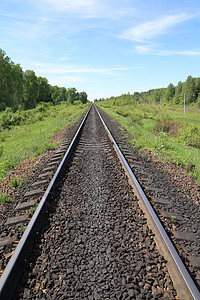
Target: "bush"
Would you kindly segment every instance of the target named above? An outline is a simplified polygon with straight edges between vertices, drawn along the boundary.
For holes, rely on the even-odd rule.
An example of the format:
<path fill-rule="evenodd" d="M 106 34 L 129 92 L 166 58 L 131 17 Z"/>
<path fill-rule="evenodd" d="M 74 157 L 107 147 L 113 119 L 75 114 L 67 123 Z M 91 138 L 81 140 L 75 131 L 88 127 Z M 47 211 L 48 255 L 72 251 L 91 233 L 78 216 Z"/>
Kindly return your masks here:
<path fill-rule="evenodd" d="M 131 118 L 132 122 L 139 124 L 141 124 L 141 118 L 137 115 L 131 115 Z"/>
<path fill-rule="evenodd" d="M 16 112 L 13 112 L 11 108 L 7 107 L 5 111 L 0 114 L 0 128 L 5 129 L 10 129 L 11 126 L 15 126 L 19 125 L 26 124 L 34 123 L 38 121 L 42 121 L 44 117 L 46 117 L 48 113 L 47 112 L 48 108 L 53 105 L 46 103 L 41 103 L 34 109 L 25 111 L 21 110 L 17 110 Z"/>
<path fill-rule="evenodd" d="M 155 131 L 158 133 L 163 132 L 171 134 L 177 133 L 179 129 L 179 127 L 175 122 L 170 119 L 165 120 L 161 119 L 162 120 L 158 120 L 155 127 Z"/>
<path fill-rule="evenodd" d="M 7 107 L 5 111 L 1 114 L 0 122 L 0 126 L 4 129 L 9 128 L 11 124 L 12 114 L 12 109 Z"/>
<path fill-rule="evenodd" d="M 116 113 L 124 117 L 127 117 L 128 115 L 129 114 L 123 111 L 116 110 Z"/>
<path fill-rule="evenodd" d="M 7 107 L 5 111 L 0 115 L 0 127 L 4 129 L 10 129 L 10 126 L 14 125 L 20 125 L 27 117 L 26 113 L 23 111 L 19 111 L 13 112 L 12 109 Z"/>
<path fill-rule="evenodd" d="M 196 135 L 192 137 L 191 137 L 187 143 L 188 146 L 193 146 L 191 147 L 199 148 L 200 150 L 200 136 Z"/>
<path fill-rule="evenodd" d="M 1 133 L 0 136 L 0 141 L 1 143 L 5 142 L 6 138 L 4 133 Z"/>
<path fill-rule="evenodd" d="M 50 106 L 53 106 L 49 103 L 48 103 L 43 102 L 39 103 L 35 109 L 36 112 L 38 112 L 42 113 L 46 111 Z"/>

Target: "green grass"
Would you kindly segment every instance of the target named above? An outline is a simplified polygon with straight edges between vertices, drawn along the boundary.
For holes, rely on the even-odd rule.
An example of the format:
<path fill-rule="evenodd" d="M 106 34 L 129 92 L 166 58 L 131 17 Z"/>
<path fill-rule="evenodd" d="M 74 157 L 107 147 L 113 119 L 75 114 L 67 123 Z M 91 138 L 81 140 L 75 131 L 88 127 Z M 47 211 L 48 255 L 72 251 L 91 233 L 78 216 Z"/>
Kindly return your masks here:
<path fill-rule="evenodd" d="M 184 115 L 182 110 L 170 110 L 167 108 L 154 107 L 138 105 L 129 105 L 115 106 L 111 104 L 109 105 L 105 102 L 97 103 L 101 108 L 126 129 L 134 135 L 134 139 L 128 140 L 136 147 L 155 151 L 162 154 L 160 157 L 158 154 L 159 159 L 163 160 L 168 160 L 187 169 L 188 163 L 191 163 L 195 165 L 195 169 L 189 174 L 200 183 L 200 114 L 196 112 L 188 112 Z"/>
<path fill-rule="evenodd" d="M 12 203 L 15 201 L 13 200 L 9 197 L 4 194 L 0 191 L 0 202 L 1 204 L 8 203 Z"/>
<path fill-rule="evenodd" d="M 17 179 L 15 176 L 11 181 L 10 187 L 14 187 L 15 188 L 19 186 L 21 187 L 23 180 L 21 179 Z"/>
<path fill-rule="evenodd" d="M 57 133 L 62 130 L 68 125 L 70 125 L 77 120 L 80 116 L 89 106 L 89 104 L 85 105 L 72 105 L 68 106 L 64 103 L 60 104 L 62 105 L 51 106 L 46 110 L 42 116 L 42 120 L 38 120 L 36 117 L 37 113 L 35 110 L 35 115 L 34 119 L 30 119 L 24 120 L 21 125 L 15 126 L 11 126 L 10 129 L 1 129 L 0 134 L 0 180 L 3 180 L 7 172 L 14 167 L 24 160 L 28 158 L 35 157 L 47 150 L 53 149 L 57 147 L 58 143 L 52 143 L 48 140 Z"/>
<path fill-rule="evenodd" d="M 34 205 L 36 206 L 30 207 L 29 212 L 30 215 L 33 215 L 36 210 L 38 206 L 38 204 Z"/>
<path fill-rule="evenodd" d="M 28 226 L 25 226 L 21 225 L 18 229 L 19 233 L 24 233 L 27 227 Z"/>

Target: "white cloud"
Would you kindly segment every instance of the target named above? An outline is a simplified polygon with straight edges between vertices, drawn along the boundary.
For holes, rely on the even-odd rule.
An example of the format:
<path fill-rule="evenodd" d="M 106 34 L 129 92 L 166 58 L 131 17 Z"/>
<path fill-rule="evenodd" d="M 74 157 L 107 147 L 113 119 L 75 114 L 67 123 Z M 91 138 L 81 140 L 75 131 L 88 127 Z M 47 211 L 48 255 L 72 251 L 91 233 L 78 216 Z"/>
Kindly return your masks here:
<path fill-rule="evenodd" d="M 134 47 L 134 53 L 147 55 L 168 56 L 176 55 L 187 56 L 200 56 L 200 52 L 198 49 L 192 50 L 169 50 L 161 49 L 161 44 L 154 42 L 155 37 L 165 33 L 169 32 L 172 27 L 176 25 L 198 16 L 198 14 L 189 14 L 184 13 L 180 14 L 169 15 L 151 22 L 147 22 L 136 26 L 125 31 L 121 37 L 121 38 L 128 39 L 139 43 Z"/>
<path fill-rule="evenodd" d="M 64 56 L 62 57 L 60 57 L 59 60 L 60 61 L 62 62 L 68 60 L 68 57 Z"/>
<path fill-rule="evenodd" d="M 130 0 L 124 0 L 121 4 L 121 1 L 117 2 L 112 0 L 37 0 L 40 5 L 47 11 L 53 11 L 54 13 L 58 13 L 64 15 L 68 14 L 70 17 L 73 13 L 73 18 L 77 16 L 80 18 L 102 18 L 115 19 L 115 20 L 124 18 L 127 15 L 133 14 L 136 10 L 134 6 L 126 7 L 126 2 Z"/>
<path fill-rule="evenodd" d="M 153 54 L 151 53 L 156 51 L 151 47 L 153 46 L 146 45 L 142 45 L 140 46 L 136 46 L 135 48 L 135 52 L 139 54 Z"/>
<path fill-rule="evenodd" d="M 58 76 L 56 79 L 52 79 L 48 78 L 49 83 L 52 85 L 63 86 L 61 85 L 65 86 L 69 86 L 71 84 L 85 82 L 84 78 L 83 78 L 79 76 L 66 76 L 59 78 Z"/>
<path fill-rule="evenodd" d="M 192 56 L 200 56 L 200 51 L 171 51 L 171 54 L 183 55 Z"/>
<path fill-rule="evenodd" d="M 186 50 L 179 51 L 169 50 L 163 50 L 155 48 L 158 46 L 154 45 L 142 45 L 140 46 L 136 46 L 134 52 L 138 54 L 156 55 L 161 56 L 181 55 L 184 56 L 200 56 L 200 51 Z"/>
<path fill-rule="evenodd" d="M 184 14 L 178 14 L 166 16 L 157 20 L 150 22 L 144 23 L 129 29 L 129 30 L 125 31 L 122 36 L 123 38 L 139 42 L 146 41 L 147 41 L 153 38 L 158 35 L 165 33 L 170 28 L 175 25 L 183 22 L 190 19 L 195 16 L 188 15 L 183 13 Z"/>
<path fill-rule="evenodd" d="M 95 68 L 67 66 L 60 65 L 50 66 L 43 67 L 45 66 L 41 66 L 37 63 L 35 70 L 37 73 L 56 74 L 71 74 L 75 73 L 82 74 L 95 74 L 114 75 L 114 76 L 118 75 L 119 72 L 124 71 L 135 69 L 134 67 L 121 67 L 101 68 Z M 38 66 L 39 66 L 39 68 L 37 68 Z"/>
<path fill-rule="evenodd" d="M 52 10 L 55 12 L 64 14 L 67 13 L 71 13 L 81 15 L 85 17 L 92 17 L 97 13 L 99 6 L 98 1 L 96 0 L 43 0 L 43 3 L 47 6 L 47 10 Z"/>

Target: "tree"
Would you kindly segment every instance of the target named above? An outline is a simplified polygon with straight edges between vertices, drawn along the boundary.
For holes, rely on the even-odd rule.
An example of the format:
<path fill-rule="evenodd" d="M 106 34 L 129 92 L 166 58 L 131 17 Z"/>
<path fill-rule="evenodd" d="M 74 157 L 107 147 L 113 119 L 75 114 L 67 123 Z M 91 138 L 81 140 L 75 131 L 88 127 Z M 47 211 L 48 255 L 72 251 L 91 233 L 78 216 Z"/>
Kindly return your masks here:
<path fill-rule="evenodd" d="M 140 93 L 138 92 L 134 92 L 134 95 L 133 95 L 136 102 L 138 102 L 140 98 Z"/>
<path fill-rule="evenodd" d="M 196 90 L 197 96 L 196 94 L 197 98 L 200 92 L 200 78 L 194 78 Z"/>
<path fill-rule="evenodd" d="M 173 99 L 173 98 L 175 94 L 175 88 L 173 84 L 171 82 L 166 89 L 165 92 L 165 98 L 167 102 L 168 102 Z"/>
<path fill-rule="evenodd" d="M 23 77 L 24 75 L 22 69 L 19 64 L 16 64 L 16 65 L 12 63 L 11 65 L 12 73 L 12 106 L 16 111 L 19 107 L 19 106 L 23 104 Z"/>
<path fill-rule="evenodd" d="M 48 102 L 50 101 L 50 97 L 51 93 L 50 86 L 47 79 L 42 77 L 38 77 L 37 79 L 38 87 L 38 98 L 37 100 L 38 104 L 40 102 Z"/>
<path fill-rule="evenodd" d="M 60 87 L 62 88 L 59 88 L 58 92 L 58 96 L 57 101 L 59 102 L 68 100 L 67 99 L 67 91 L 65 87 Z"/>
<path fill-rule="evenodd" d="M 178 105 L 181 101 L 182 99 L 181 100 L 182 94 L 182 83 L 183 82 L 179 81 L 177 87 L 176 85 L 175 92 L 174 103 Z"/>
<path fill-rule="evenodd" d="M 55 103 L 59 100 L 57 100 L 59 96 L 59 87 L 57 86 L 51 86 L 50 91 L 51 89 L 51 98 L 54 104 Z"/>
<path fill-rule="evenodd" d="M 182 92 L 182 96 L 183 98 L 185 92 L 186 98 L 187 103 L 196 102 L 198 94 L 197 89 L 197 87 L 195 85 L 195 79 L 191 77 L 193 76 L 188 76 L 187 80 L 183 84 Z"/>
<path fill-rule="evenodd" d="M 78 100 L 78 94 L 76 88 L 69 88 L 67 91 L 67 102 L 70 104 L 74 104 L 75 101 Z"/>
<path fill-rule="evenodd" d="M 160 99 L 162 95 L 162 89 L 153 89 L 151 95 L 151 99 L 153 103 L 153 104 L 160 103 Z"/>
<path fill-rule="evenodd" d="M 53 101 L 54 103 L 62 101 L 66 101 L 73 105 L 76 100 L 80 100 L 83 104 L 87 102 L 87 94 L 84 92 L 78 93 L 75 88 L 68 88 L 68 90 L 64 87 L 51 86 L 46 78 L 36 76 L 34 70 L 26 70 L 24 73 L 19 64 L 14 64 L 11 60 L 1 48 L 0 50 L 0 110 L 4 110 L 8 107 L 12 108 L 15 112 L 20 106 L 25 109 L 34 108 L 38 103 L 43 102 Z"/>
<path fill-rule="evenodd" d="M 1 109 L 3 109 L 8 106 L 11 106 L 12 104 L 12 96 L 10 92 L 11 92 L 12 79 L 11 76 L 12 71 L 11 70 L 10 59 L 7 55 L 6 57 L 6 53 L 0 49 L 0 97 Z"/>
<path fill-rule="evenodd" d="M 79 95 L 79 99 L 83 104 L 87 103 L 88 99 L 87 101 L 87 96 L 86 92 L 80 92 Z"/>
<path fill-rule="evenodd" d="M 37 78 L 34 71 L 30 70 L 26 70 L 24 74 L 24 91 L 23 89 L 24 96 L 24 106 L 26 109 L 30 108 L 34 108 L 37 102 L 38 96 L 38 85 Z"/>

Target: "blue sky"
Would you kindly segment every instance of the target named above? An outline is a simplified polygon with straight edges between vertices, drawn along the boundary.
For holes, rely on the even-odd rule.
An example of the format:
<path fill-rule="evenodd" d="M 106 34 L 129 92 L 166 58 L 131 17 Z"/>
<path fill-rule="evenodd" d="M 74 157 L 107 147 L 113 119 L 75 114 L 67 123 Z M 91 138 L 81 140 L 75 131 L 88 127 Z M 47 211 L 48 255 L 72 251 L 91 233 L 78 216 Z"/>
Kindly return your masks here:
<path fill-rule="evenodd" d="M 66 88 L 75 87 L 79 92 L 84 91 L 88 94 L 89 100 L 100 98 L 120 95 L 127 92 L 144 91 L 154 88 L 165 87 L 170 83 L 177 85 L 178 81 L 185 81 L 188 75 L 200 78 L 200 1 L 188 0 L 150 0 L 58 0 L 0 0 L 0 46 L 13 61 L 20 64 L 24 71 L 28 69 L 34 70 L 37 76 L 46 77 L 51 85 L 65 86 Z"/>

